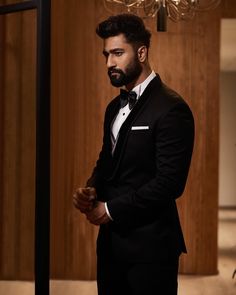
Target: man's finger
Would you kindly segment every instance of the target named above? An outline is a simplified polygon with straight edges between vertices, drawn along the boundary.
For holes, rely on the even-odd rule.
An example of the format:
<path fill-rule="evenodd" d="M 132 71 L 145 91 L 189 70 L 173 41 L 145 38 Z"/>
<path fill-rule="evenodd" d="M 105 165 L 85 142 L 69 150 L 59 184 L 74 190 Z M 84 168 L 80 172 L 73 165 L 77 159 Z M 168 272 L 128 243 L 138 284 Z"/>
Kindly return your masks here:
<path fill-rule="evenodd" d="M 73 197 L 79 200 L 79 199 L 82 200 L 91 201 L 95 199 L 95 196 L 83 194 L 82 192 L 82 194 L 77 192 L 78 193 L 74 193 Z"/>
<path fill-rule="evenodd" d="M 80 199 L 76 198 L 73 197 L 73 201 L 76 202 L 76 203 L 81 205 L 82 206 L 91 206 L 93 203 L 93 201 L 89 200 Z"/>

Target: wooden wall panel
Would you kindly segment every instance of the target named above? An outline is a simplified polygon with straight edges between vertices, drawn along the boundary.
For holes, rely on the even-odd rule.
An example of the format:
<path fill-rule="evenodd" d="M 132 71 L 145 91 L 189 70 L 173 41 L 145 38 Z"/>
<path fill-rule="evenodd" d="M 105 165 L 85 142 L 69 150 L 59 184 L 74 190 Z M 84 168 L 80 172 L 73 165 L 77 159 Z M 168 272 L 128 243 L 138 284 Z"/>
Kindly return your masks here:
<path fill-rule="evenodd" d="M 3 89 L 4 77 L 3 72 L 5 55 L 2 46 L 0 46 L 0 216 L 2 216 L 2 212 L 3 208 L 2 204 L 3 202 L 1 201 L 3 193 L 3 181 L 2 183 L 3 177 L 3 139 L 2 132 L 4 127 L 3 123 L 4 123 L 3 117 L 4 113 L 4 106 L 3 93 Z M 1 16 L 0 19 L 0 45 L 4 43 L 5 37 L 5 24 L 4 20 Z M 0 226 L 0 236 L 2 236 L 2 226 Z M 2 253 L 2 243 L 0 243 L 0 253 Z M 2 265 L 2 259 L 0 255 L 0 265 Z"/>
<path fill-rule="evenodd" d="M 87 1 L 80 1 L 72 0 L 68 2 L 53 0 L 52 5 L 52 156 L 52 198 L 51 257 L 51 277 L 69 279 L 95 279 L 95 242 L 97 229 L 89 224 L 72 205 L 72 195 L 74 187 L 83 185 L 90 174 L 98 155 L 101 146 L 102 134 L 102 126 L 105 106 L 117 92 L 109 83 L 102 54 L 102 42 L 95 36 L 95 28 L 97 23 L 108 16 L 100 1 L 93 0 Z M 180 213 L 189 253 L 181 262 L 181 271 L 185 273 L 204 274 L 212 274 L 217 272 L 217 229 L 218 175 L 218 140 L 219 40 L 220 11 L 217 9 L 210 12 L 197 15 L 195 20 L 176 24 L 169 22 L 167 33 L 156 32 L 154 19 L 146 22 L 153 34 L 150 57 L 153 68 L 160 73 L 164 81 L 182 94 L 189 103 L 193 110 L 196 122 L 196 139 L 193 160 L 188 182 L 184 195 L 179 202 Z"/>
<path fill-rule="evenodd" d="M 164 79 L 172 87 L 182 94 L 184 98 L 188 101 L 194 113 L 196 134 L 194 151 L 190 173 L 187 186 L 184 195 L 178 202 L 180 214 L 188 250 L 188 255 L 183 255 L 181 263 L 180 271 L 184 273 L 203 274 L 213 274 L 217 273 L 217 231 L 218 199 L 218 155 L 219 85 L 219 40 L 220 12 L 219 9 L 212 12 L 199 14 L 195 19 L 186 25 L 169 23 L 168 34 L 155 35 L 153 42 L 156 42 L 155 57 L 153 55 L 153 63 Z"/>
<path fill-rule="evenodd" d="M 29 11 L 28 12 L 12 14 L 5 16 L 1 16 L 1 22 L 4 23 L 1 39 L 1 56 L 5 56 L 2 60 L 1 75 L 1 103 L 2 109 L 1 140 L 2 144 L 1 151 L 2 158 L 1 165 L 1 210 L 0 235 L 1 252 L 0 279 L 33 279 L 34 267 L 34 210 L 35 188 L 35 111 L 36 97 L 35 93 L 36 47 L 36 16 L 35 12 Z"/>
<path fill-rule="evenodd" d="M 69 5 L 63 1 L 54 1 L 52 5 L 52 68 L 53 72 L 52 81 L 52 209 L 51 214 L 52 218 L 51 241 L 51 274 L 53 278 L 91 279 L 95 277 L 95 242 L 98 229 L 90 225 L 86 221 L 73 206 L 72 201 L 73 189 L 77 186 L 84 186 L 94 164 L 101 145 L 103 114 L 106 105 L 109 99 L 114 96 L 115 90 L 108 86 L 104 61 L 101 55 L 102 47 L 99 41 L 95 36 L 95 27 L 99 19 L 99 12 L 103 17 L 103 7 L 96 1 L 70 1 Z"/>
<path fill-rule="evenodd" d="M 217 225 L 218 203 L 218 157 L 219 83 L 219 47 L 220 13 L 219 9 L 210 12 L 198 14 L 194 20 L 188 23 L 184 23 L 174 24 L 169 22 L 168 34 L 157 34 L 153 35 L 155 55 L 152 56 L 154 66 L 168 84 L 182 94 L 192 108 L 194 114 L 196 135 L 194 151 L 190 173 L 187 186 L 184 195 L 178 202 L 180 214 L 188 250 L 188 255 L 183 255 L 181 263 L 180 271 L 184 273 L 203 274 L 215 274 L 217 271 Z"/>
<path fill-rule="evenodd" d="M 234 0 L 222 0 L 221 3 L 221 14 L 222 18 L 236 18 L 236 1 Z"/>

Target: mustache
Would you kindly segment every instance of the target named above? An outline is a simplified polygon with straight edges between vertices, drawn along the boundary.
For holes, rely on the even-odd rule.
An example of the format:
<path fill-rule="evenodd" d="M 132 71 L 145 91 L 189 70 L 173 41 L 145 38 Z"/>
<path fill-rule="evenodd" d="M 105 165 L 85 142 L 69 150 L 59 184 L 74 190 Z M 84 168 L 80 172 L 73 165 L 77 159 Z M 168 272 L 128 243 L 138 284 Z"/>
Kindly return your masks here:
<path fill-rule="evenodd" d="M 109 76 L 114 73 L 123 74 L 123 71 L 119 69 L 111 68 L 108 69 L 108 74 Z"/>

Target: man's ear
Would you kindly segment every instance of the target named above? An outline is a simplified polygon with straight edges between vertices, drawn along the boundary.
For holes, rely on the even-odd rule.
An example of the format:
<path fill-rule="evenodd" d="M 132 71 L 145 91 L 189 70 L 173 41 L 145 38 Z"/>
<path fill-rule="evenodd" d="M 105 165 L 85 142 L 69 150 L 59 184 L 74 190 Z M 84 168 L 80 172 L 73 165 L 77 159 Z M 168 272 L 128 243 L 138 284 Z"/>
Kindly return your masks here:
<path fill-rule="evenodd" d="M 139 61 L 143 63 L 144 62 L 146 61 L 148 53 L 147 47 L 143 45 L 144 46 L 139 47 L 137 53 L 138 51 L 138 57 Z"/>

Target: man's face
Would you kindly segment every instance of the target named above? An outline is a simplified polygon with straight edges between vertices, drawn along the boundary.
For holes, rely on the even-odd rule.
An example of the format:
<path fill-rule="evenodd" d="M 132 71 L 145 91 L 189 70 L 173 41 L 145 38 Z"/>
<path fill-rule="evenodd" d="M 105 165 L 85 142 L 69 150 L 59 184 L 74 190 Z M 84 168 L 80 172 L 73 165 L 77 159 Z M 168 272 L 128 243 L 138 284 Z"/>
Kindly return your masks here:
<path fill-rule="evenodd" d="M 103 53 L 106 59 L 106 63 L 108 68 L 108 74 L 112 85 L 116 87 L 120 87 L 124 85 L 127 85 L 136 81 L 142 71 L 142 67 L 138 59 L 138 56 L 132 45 L 126 42 L 125 35 L 121 34 L 116 36 L 108 38 L 104 40 L 104 48 Z"/>

